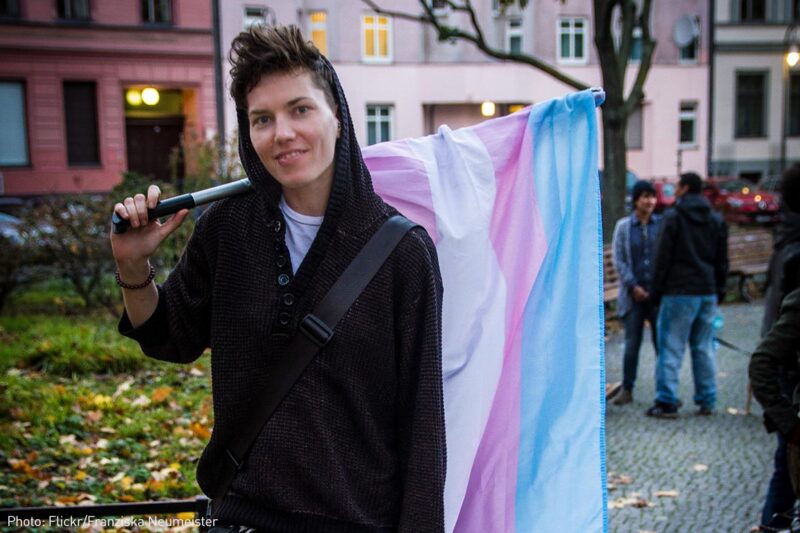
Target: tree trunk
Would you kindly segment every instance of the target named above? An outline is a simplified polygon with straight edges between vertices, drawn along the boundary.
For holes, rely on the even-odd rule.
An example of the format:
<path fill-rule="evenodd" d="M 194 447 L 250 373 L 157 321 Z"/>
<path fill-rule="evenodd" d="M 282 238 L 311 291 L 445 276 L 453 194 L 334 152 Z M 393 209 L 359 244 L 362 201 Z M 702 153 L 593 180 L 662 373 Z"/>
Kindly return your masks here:
<path fill-rule="evenodd" d="M 603 130 L 603 177 L 601 185 L 602 197 L 603 239 L 604 243 L 610 243 L 615 223 L 626 214 L 625 206 L 627 159 L 625 139 L 626 129 L 626 122 L 622 120 L 614 120 L 604 116 L 608 112 L 614 114 L 614 110 L 603 109 L 604 118 L 602 122 Z"/>

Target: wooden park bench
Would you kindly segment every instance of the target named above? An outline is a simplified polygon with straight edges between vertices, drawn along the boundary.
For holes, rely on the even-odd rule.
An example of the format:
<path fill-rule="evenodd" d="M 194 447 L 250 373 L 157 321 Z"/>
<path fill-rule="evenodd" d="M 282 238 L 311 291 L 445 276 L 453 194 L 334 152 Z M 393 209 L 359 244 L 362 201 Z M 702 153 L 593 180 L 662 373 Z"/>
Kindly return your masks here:
<path fill-rule="evenodd" d="M 773 249 L 773 236 L 771 230 L 764 228 L 740 228 L 732 227 L 728 239 L 729 276 L 738 277 L 738 290 L 742 299 L 749 302 L 759 293 L 763 291 L 763 284 L 756 281 L 753 277 L 767 272 L 769 262 Z M 610 245 L 605 245 L 603 256 L 604 284 L 604 304 L 616 299 L 619 291 L 619 279 L 613 264 L 612 250 Z"/>
<path fill-rule="evenodd" d="M 604 305 L 611 301 L 615 301 L 619 292 L 619 278 L 613 264 L 613 255 L 611 245 L 605 245 L 603 252 L 604 297 Z"/>
<path fill-rule="evenodd" d="M 729 275 L 738 277 L 738 290 L 743 300 L 749 302 L 759 293 L 763 291 L 763 283 L 758 283 L 753 276 L 767 273 L 770 258 L 773 251 L 773 235 L 771 229 L 761 228 L 739 228 L 732 227 L 728 239 Z"/>

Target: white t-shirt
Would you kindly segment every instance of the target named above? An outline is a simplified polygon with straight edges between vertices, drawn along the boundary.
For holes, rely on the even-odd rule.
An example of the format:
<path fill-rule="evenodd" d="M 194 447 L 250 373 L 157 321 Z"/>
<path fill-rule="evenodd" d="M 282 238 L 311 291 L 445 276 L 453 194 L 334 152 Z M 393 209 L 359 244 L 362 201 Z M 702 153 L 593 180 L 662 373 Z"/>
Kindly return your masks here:
<path fill-rule="evenodd" d="M 323 221 L 324 216 L 311 216 L 298 213 L 290 208 L 282 195 L 279 206 L 283 213 L 286 221 L 286 232 L 285 240 L 289 251 L 293 273 L 296 273 L 299 267 L 312 244 Z"/>

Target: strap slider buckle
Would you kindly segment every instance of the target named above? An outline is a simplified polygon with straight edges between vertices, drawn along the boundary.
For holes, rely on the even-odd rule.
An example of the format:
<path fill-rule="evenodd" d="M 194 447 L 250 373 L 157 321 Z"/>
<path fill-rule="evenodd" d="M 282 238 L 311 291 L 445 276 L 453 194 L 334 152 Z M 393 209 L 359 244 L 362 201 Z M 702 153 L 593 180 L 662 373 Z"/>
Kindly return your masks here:
<path fill-rule="evenodd" d="M 320 348 L 324 347 L 329 342 L 333 335 L 333 330 L 318 317 L 309 313 L 304 318 L 300 324 L 299 329 L 307 338 Z"/>

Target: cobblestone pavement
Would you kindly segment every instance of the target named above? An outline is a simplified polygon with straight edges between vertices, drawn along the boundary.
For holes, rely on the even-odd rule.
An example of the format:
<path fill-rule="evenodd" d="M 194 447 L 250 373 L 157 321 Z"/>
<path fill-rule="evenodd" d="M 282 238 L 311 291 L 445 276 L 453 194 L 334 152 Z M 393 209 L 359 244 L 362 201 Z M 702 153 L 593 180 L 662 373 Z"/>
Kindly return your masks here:
<path fill-rule="evenodd" d="M 723 347 L 717 350 L 718 381 L 718 401 L 716 413 L 710 417 L 695 416 L 689 352 L 684 355 L 679 394 L 684 405 L 677 421 L 647 418 L 644 413 L 654 400 L 654 353 L 648 330 L 644 337 L 633 403 L 620 407 L 609 404 L 607 410 L 607 462 L 609 474 L 609 524 L 611 532 L 681 532 L 747 532 L 757 524 L 771 470 L 775 438 L 763 429 L 759 404 L 752 400 L 752 415 L 742 414 L 745 408 L 748 357 Z M 733 304 L 720 307 L 725 323 L 717 336 L 749 351 L 757 344 L 763 308 L 761 304 Z M 609 381 L 622 381 L 623 333 L 618 332 L 611 335 L 606 344 L 606 367 Z M 630 504 L 636 496 L 650 503 L 652 507 L 635 507 Z M 658 497 L 658 491 L 675 491 L 671 497 Z"/>

